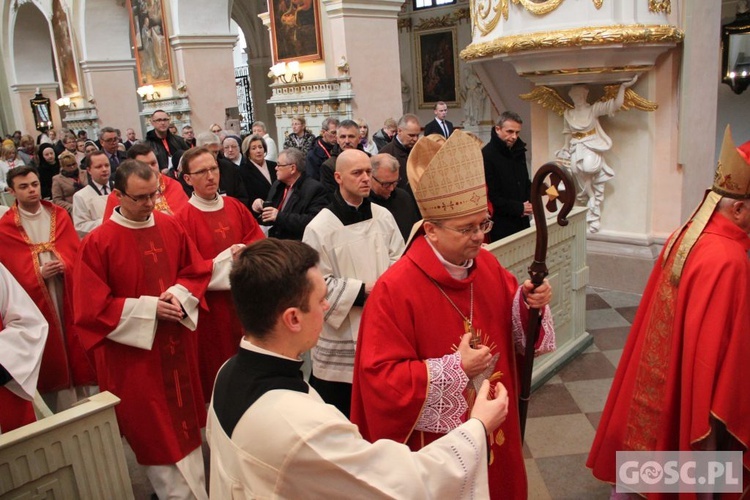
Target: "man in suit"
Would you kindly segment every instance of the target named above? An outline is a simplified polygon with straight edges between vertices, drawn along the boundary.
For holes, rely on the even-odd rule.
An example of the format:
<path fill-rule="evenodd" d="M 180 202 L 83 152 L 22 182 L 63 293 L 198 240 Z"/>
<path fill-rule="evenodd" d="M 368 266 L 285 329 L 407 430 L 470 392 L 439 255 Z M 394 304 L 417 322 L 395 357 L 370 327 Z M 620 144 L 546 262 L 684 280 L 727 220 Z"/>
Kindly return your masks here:
<path fill-rule="evenodd" d="M 424 132 L 425 136 L 432 134 L 440 134 L 447 138 L 452 134 L 454 127 L 452 123 L 446 120 L 447 112 L 448 108 L 445 102 L 440 101 L 435 104 L 433 112 L 436 118 L 425 125 Z"/>
<path fill-rule="evenodd" d="M 282 239 L 290 239 L 301 240 L 306 227 L 315 216 L 330 203 L 332 197 L 326 189 L 317 181 L 305 175 L 305 156 L 298 148 L 287 148 L 280 153 L 276 167 L 277 179 L 271 186 L 265 205 L 262 199 L 258 198 L 252 204 L 252 209 L 259 217 L 261 224 L 271 226 L 267 236 Z"/>
<path fill-rule="evenodd" d="M 103 127 L 99 137 L 102 148 L 108 159 L 113 173 L 116 170 L 120 163 L 126 159 L 126 154 L 118 150 L 119 140 L 115 129 L 111 127 Z"/>
<path fill-rule="evenodd" d="M 126 131 L 126 136 L 127 140 L 123 143 L 127 151 L 137 140 L 136 134 L 134 130 L 135 129 L 130 128 L 129 127 Z"/>

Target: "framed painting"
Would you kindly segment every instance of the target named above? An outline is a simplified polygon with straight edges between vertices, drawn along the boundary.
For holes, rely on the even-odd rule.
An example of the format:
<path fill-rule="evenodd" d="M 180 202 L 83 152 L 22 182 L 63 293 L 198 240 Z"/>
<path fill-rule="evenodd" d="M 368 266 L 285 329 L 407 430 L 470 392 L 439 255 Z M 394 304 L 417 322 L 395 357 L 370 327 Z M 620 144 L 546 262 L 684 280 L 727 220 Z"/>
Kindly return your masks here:
<path fill-rule="evenodd" d="M 162 83 L 171 83 L 171 66 L 168 33 L 165 21 L 162 0 L 127 0 L 127 5 L 130 15 L 131 38 L 135 49 L 135 57 L 138 75 L 138 86 L 150 85 Z"/>
<path fill-rule="evenodd" d="M 456 28 L 446 28 L 415 32 L 417 61 L 417 80 L 419 108 L 432 108 L 436 102 L 443 101 L 449 106 L 453 107 L 458 106 L 458 72 L 456 38 Z"/>
<path fill-rule="evenodd" d="M 274 63 L 285 61 L 297 61 L 301 62 L 319 60 L 323 58 L 323 54 L 320 30 L 319 0 L 268 0 L 271 25 L 271 32 Z"/>
<path fill-rule="evenodd" d="M 58 73 L 62 91 L 62 95 L 73 95 L 79 93 L 79 88 L 77 71 L 72 40 L 69 27 L 68 18 L 60 0 L 54 0 L 52 3 L 53 11 L 52 22 L 51 21 L 54 40 L 54 46 L 57 58 Z"/>

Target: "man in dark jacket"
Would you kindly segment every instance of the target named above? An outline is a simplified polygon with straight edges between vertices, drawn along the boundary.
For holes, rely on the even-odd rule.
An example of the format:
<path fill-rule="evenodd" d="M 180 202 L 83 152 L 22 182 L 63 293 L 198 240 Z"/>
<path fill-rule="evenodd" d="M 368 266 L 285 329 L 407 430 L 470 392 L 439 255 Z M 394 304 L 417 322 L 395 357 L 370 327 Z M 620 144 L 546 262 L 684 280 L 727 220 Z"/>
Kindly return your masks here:
<path fill-rule="evenodd" d="M 307 155 L 305 170 L 307 176 L 316 180 L 320 181 L 320 170 L 321 166 L 327 159 L 331 157 L 333 149 L 336 144 L 336 131 L 339 124 L 339 120 L 333 117 L 329 117 L 322 121 L 322 129 L 321 134 L 316 138 L 314 143 Z"/>
<path fill-rule="evenodd" d="M 350 149 L 358 149 L 364 151 L 360 141 L 359 126 L 354 120 L 343 120 L 338 125 L 336 131 L 336 146 L 332 149 L 330 157 L 324 161 L 320 168 L 320 182 L 327 190 L 332 195 L 340 189 L 334 177 L 338 156 L 344 151 Z"/>
<path fill-rule="evenodd" d="M 317 181 L 306 176 L 305 171 L 305 157 L 299 149 L 293 148 L 287 148 L 280 153 L 276 167 L 277 179 L 272 185 L 265 203 L 259 198 L 252 203 L 252 209 L 262 225 L 271 226 L 267 236 L 282 239 L 290 239 L 301 240 L 307 225 L 318 213 L 329 204 L 332 198 L 326 189 Z"/>
<path fill-rule="evenodd" d="M 414 224 L 422 218 L 413 197 L 397 186 L 399 179 L 399 163 L 392 155 L 385 153 L 375 155 L 371 159 L 372 172 L 371 179 L 371 189 L 369 200 L 374 203 L 384 207 L 393 215 L 404 241 L 407 241 Z"/>
<path fill-rule="evenodd" d="M 179 150 L 185 151 L 189 148 L 182 137 L 169 133 L 170 117 L 164 110 L 156 110 L 151 116 L 150 121 L 154 129 L 147 132 L 144 142 L 150 145 L 156 156 L 159 164 L 159 168 L 162 172 L 174 165 L 170 164 L 171 157 Z"/>
<path fill-rule="evenodd" d="M 490 234 L 490 240 L 495 241 L 530 227 L 531 204 L 529 200 L 531 184 L 525 157 L 526 145 L 519 137 L 522 126 L 522 119 L 514 112 L 506 111 L 500 115 L 492 132 L 490 141 L 482 150 L 488 195 L 493 210 L 492 217 L 494 225 Z"/>
<path fill-rule="evenodd" d="M 413 196 L 408 180 L 406 169 L 408 156 L 419 138 L 421 127 L 418 117 L 412 114 L 405 114 L 399 120 L 396 135 L 392 141 L 379 150 L 380 153 L 388 153 L 395 157 L 399 163 L 400 167 L 400 177 L 398 186 L 406 191 Z"/>
<path fill-rule="evenodd" d="M 397 125 L 396 121 L 392 117 L 385 120 L 383 128 L 374 133 L 372 138 L 376 145 L 379 152 L 385 146 L 392 141 L 396 133 L 397 129 Z"/>

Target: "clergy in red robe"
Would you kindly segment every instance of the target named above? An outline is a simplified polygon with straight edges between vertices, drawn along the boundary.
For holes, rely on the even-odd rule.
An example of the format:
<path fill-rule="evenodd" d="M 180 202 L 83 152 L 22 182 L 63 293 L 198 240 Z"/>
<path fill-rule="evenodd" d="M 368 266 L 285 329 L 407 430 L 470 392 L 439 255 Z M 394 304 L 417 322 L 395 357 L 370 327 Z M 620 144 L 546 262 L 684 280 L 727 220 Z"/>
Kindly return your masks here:
<path fill-rule="evenodd" d="M 6 268 L 0 264 L 0 434 L 7 432 L 36 420 L 32 402 L 35 394 L 41 361 L 48 330 L 47 322 L 32 300 Z"/>
<path fill-rule="evenodd" d="M 489 436 L 489 489 L 492 498 L 527 498 L 527 487 L 518 415 L 519 355 L 523 342 L 523 325 L 527 316 L 527 305 L 544 309 L 543 326 L 538 352 L 547 352 L 555 347 L 548 305 L 552 290 L 546 282 L 535 290 L 528 279 L 520 288 L 514 277 L 498 263 L 497 259 L 481 247 L 485 235 L 493 226 L 488 217 L 481 148 L 467 134 L 457 131 L 442 145 L 423 138 L 415 145 L 408 162 L 409 180 L 425 221 L 403 257 L 381 276 L 368 299 L 360 325 L 356 354 L 351 417 L 365 438 L 372 441 L 387 438 L 405 443 L 413 450 L 420 449 L 466 422 L 482 381 L 501 382 L 508 390 L 510 403 L 507 420 Z M 452 174 L 456 168 L 462 172 L 460 179 Z"/>
<path fill-rule="evenodd" d="M 134 159 L 142 162 L 148 165 L 156 173 L 158 180 L 158 193 L 155 202 L 155 210 L 172 216 L 188 203 L 188 198 L 182 186 L 179 182 L 160 173 L 158 161 L 155 154 L 149 145 L 143 143 L 139 143 L 132 146 L 127 152 L 128 159 Z M 107 199 L 103 220 L 107 220 L 111 216 L 114 208 L 121 203 L 113 191 Z"/>
<path fill-rule="evenodd" d="M 727 128 L 713 187 L 688 223 L 673 234 L 659 257 L 646 287 L 618 367 L 587 463 L 596 478 L 615 484 L 616 480 L 616 451 L 675 451 L 702 450 L 743 451 L 744 495 L 750 490 L 750 391 L 742 388 L 750 376 L 750 264 L 747 253 L 750 247 L 750 164 L 736 151 Z M 684 491 L 679 498 L 695 498 L 695 493 Z M 727 495 L 721 498 L 736 498 L 741 495 Z M 649 493 L 647 498 L 664 498 Z"/>
<path fill-rule="evenodd" d="M 83 344 L 95 353 L 101 389 L 110 391 L 121 399 L 116 411 L 121 431 L 134 451 L 138 462 L 147 466 L 147 473 L 159 498 L 189 497 L 205 498 L 205 482 L 201 451 L 201 431 L 206 415 L 198 371 L 195 328 L 198 320 L 198 306 L 211 277 L 211 264 L 204 260 L 179 222 L 173 218 L 154 210 L 159 181 L 152 169 L 137 160 L 125 160 L 115 173 L 115 192 L 121 203 L 110 218 L 88 235 L 82 243 L 75 274 L 76 324 L 80 326 Z"/>
<path fill-rule="evenodd" d="M 181 222 L 196 245 L 203 258 L 212 262 L 215 269 L 221 263 L 232 259 L 232 248 L 242 247 L 252 242 L 265 237 L 258 224 L 245 205 L 233 198 L 218 195 L 220 172 L 216 159 L 206 147 L 192 149 L 184 153 L 181 160 L 182 172 L 186 181 L 194 190 L 189 202 L 174 216 Z M 236 353 L 243 333 L 229 290 L 209 290 L 205 295 L 208 311 L 202 312 L 200 322 L 196 330 L 201 383 L 206 404 L 210 402 L 214 381 L 219 368 Z"/>
<path fill-rule="evenodd" d="M 38 384 L 38 391 L 43 394 L 60 391 L 76 386 L 95 385 L 96 379 L 93 368 L 81 345 L 73 324 L 72 299 L 72 273 L 79 244 L 79 240 L 68 213 L 59 207 L 41 199 L 38 174 L 33 167 L 18 167 L 10 171 L 8 182 L 9 189 L 16 198 L 16 203 L 0 219 L 0 261 L 18 281 L 41 311 L 49 325 L 49 333 L 44 350 Z M 75 401 L 73 393 L 58 399 L 57 404 L 50 400 L 56 410 L 66 409 Z"/>

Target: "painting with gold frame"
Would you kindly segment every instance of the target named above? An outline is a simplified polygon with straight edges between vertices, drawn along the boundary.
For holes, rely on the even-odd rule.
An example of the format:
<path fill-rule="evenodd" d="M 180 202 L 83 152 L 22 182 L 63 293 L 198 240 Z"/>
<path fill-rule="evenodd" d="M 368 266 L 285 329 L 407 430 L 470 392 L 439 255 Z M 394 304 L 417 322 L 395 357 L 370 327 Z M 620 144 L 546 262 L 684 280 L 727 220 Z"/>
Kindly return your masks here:
<path fill-rule="evenodd" d="M 454 107 L 459 105 L 458 98 L 459 94 L 458 85 L 459 81 L 456 36 L 456 27 L 447 29 L 443 28 L 431 30 L 420 31 L 415 33 L 415 50 L 417 57 L 417 72 L 418 104 L 419 108 L 432 108 L 436 102 L 443 101 L 449 106 Z"/>
<path fill-rule="evenodd" d="M 319 60 L 323 58 L 323 54 L 320 30 L 320 6 L 318 0 L 268 0 L 274 63 L 285 61 L 297 61 L 302 62 Z"/>
<path fill-rule="evenodd" d="M 130 20 L 131 36 L 135 50 L 135 57 L 138 75 L 138 86 L 151 85 L 161 83 L 171 83 L 171 66 L 169 41 L 169 36 L 166 25 L 162 0 L 127 0 L 127 7 L 130 14 Z"/>
<path fill-rule="evenodd" d="M 51 23 L 54 40 L 54 46 L 57 62 L 58 74 L 62 91 L 62 95 L 75 95 L 79 93 L 79 81 L 75 59 L 73 41 L 69 27 L 68 17 L 62 4 L 61 0 L 53 0 L 52 5 L 53 14 Z"/>

